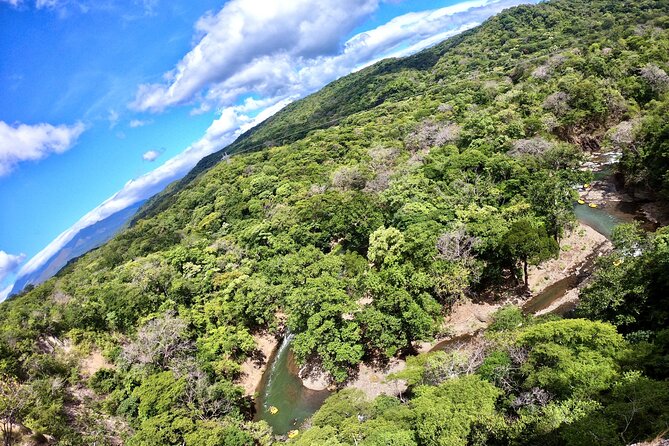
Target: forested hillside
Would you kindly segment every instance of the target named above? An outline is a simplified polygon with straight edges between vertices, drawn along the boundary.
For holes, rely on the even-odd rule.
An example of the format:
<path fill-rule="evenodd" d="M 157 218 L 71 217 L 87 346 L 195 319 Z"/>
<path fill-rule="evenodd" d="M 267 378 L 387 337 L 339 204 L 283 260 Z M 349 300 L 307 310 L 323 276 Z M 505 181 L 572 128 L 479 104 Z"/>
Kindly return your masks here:
<path fill-rule="evenodd" d="M 500 310 L 476 355 L 437 353 L 414 356 L 416 344 L 439 335 L 451 306 L 461 300 L 526 292 L 527 268 L 559 255 L 561 239 L 574 224 L 575 186 L 591 180 L 591 173 L 579 169 L 591 150 L 622 151 L 621 170 L 629 187 L 667 199 L 668 178 L 669 1 L 558 0 L 508 10 L 474 29 L 409 58 L 384 61 L 339 80 L 314 95 L 293 104 L 225 149 L 235 155 L 221 161 L 221 152 L 203 161 L 189 176 L 149 203 L 129 229 L 68 267 L 55 278 L 0 305 L 0 412 L 8 435 L 32 440 L 62 444 L 193 445 L 267 445 L 286 441 L 303 445 L 623 445 L 652 438 L 669 430 L 667 298 L 669 294 L 668 231 L 644 234 L 635 227 L 622 227 L 615 234 L 616 251 L 602 259 L 574 319 L 525 317 L 514 307 Z M 312 427 L 291 440 L 275 439 L 266 423 L 252 421 L 252 404 L 239 387 L 240 364 L 256 353 L 254 334 L 287 330 L 295 334 L 292 346 L 298 361 L 323 369 L 339 389 L 313 417 Z M 407 355 L 407 368 L 397 376 L 410 384 L 406 394 L 368 400 L 345 386 L 362 362 L 379 361 Z"/>

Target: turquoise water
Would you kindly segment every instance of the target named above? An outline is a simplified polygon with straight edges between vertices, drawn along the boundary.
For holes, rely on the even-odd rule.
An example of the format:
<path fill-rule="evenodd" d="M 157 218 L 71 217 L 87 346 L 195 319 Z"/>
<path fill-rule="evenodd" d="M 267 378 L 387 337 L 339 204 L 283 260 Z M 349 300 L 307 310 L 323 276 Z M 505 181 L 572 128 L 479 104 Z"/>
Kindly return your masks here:
<path fill-rule="evenodd" d="M 614 228 L 619 224 L 639 221 L 646 230 L 654 230 L 653 225 L 643 219 L 639 212 L 639 205 L 632 203 L 612 203 L 596 208 L 591 208 L 586 205 L 575 205 L 575 213 L 578 221 L 589 226 L 610 239 Z M 596 256 L 590 256 L 579 271 L 553 284 L 527 302 L 523 307 L 524 312 L 528 314 L 534 314 L 548 307 L 556 300 L 560 298 L 569 290 L 575 287 L 588 277 L 594 266 Z M 556 309 L 556 313 L 561 314 L 570 309 L 570 307 Z"/>
<path fill-rule="evenodd" d="M 653 231 L 657 229 L 657 225 L 650 222 L 640 213 L 640 204 L 626 202 L 610 203 L 597 208 L 591 208 L 586 205 L 576 205 L 575 212 L 577 219 L 581 222 L 591 227 L 608 238 L 610 238 L 614 227 L 619 224 L 624 223 L 639 222 L 644 229 L 648 231 Z"/>
<path fill-rule="evenodd" d="M 556 300 L 562 297 L 569 290 L 575 287 L 588 276 L 594 265 L 595 256 L 591 256 L 586 260 L 586 264 L 581 267 L 579 271 L 562 279 L 546 288 L 545 290 L 532 298 L 523 305 L 523 311 L 527 314 L 534 314 L 548 307 Z M 612 232 L 616 225 L 624 222 L 633 220 L 634 215 L 622 212 L 612 213 L 613 206 L 591 208 L 586 205 L 575 205 L 575 213 L 578 221 L 589 226 L 601 234 L 610 239 Z"/>
<path fill-rule="evenodd" d="M 271 365 L 265 372 L 259 386 L 260 392 L 256 400 L 256 419 L 268 422 L 276 435 L 284 435 L 291 430 L 299 428 L 302 423 L 316 412 L 330 393 L 326 391 L 313 391 L 304 387 L 298 375 L 298 367 L 290 347 L 292 335 L 288 335 L 274 355 L 269 361 Z M 609 214 L 610 209 L 602 208 L 593 209 L 586 205 L 575 208 L 577 219 L 608 237 L 615 226 L 625 220 L 632 220 L 633 215 L 628 215 L 623 218 Z M 577 279 L 575 275 L 566 278 L 550 287 L 545 291 L 527 303 L 526 312 L 535 312 L 547 306 L 573 286 Z M 473 336 L 472 334 L 444 341 L 435 346 L 432 351 L 442 350 L 458 343 L 465 343 Z M 269 409 L 273 406 L 279 410 L 276 414 L 271 414 Z"/>
<path fill-rule="evenodd" d="M 608 238 L 610 237 L 614 227 L 624 221 L 620 216 L 617 216 L 609 212 L 610 210 L 605 207 L 603 208 L 591 208 L 586 205 L 577 205 L 575 209 L 576 218 L 581 222 L 589 226 Z M 631 216 L 626 219 L 628 221 L 632 220 Z"/>
<path fill-rule="evenodd" d="M 274 359 L 270 358 L 271 367 L 266 370 L 259 386 L 260 393 L 256 399 L 256 419 L 267 421 L 276 435 L 283 435 L 294 429 L 298 429 L 305 420 L 315 413 L 329 395 L 328 391 L 314 391 L 304 387 L 301 380 L 298 376 L 298 367 L 290 347 L 292 335 L 288 335 L 284 340 L 275 354 Z M 269 409 L 273 406 L 279 410 L 276 414 L 271 414 Z"/>

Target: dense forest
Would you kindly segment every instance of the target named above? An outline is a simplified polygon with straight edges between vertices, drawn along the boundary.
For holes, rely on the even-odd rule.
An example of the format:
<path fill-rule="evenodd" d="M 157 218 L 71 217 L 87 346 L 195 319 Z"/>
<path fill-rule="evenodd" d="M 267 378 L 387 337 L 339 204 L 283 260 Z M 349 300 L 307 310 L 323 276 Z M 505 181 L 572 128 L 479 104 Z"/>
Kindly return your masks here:
<path fill-rule="evenodd" d="M 592 150 L 622 152 L 619 168 L 629 190 L 665 201 L 669 196 L 669 2 L 662 0 L 554 0 L 507 10 L 478 27 L 408 58 L 386 60 L 336 81 L 319 92 L 293 104 L 243 136 L 229 148 L 204 160 L 191 174 L 149 202 L 126 231 L 66 267 L 56 277 L 0 304 L 0 414 L 5 445 L 19 440 L 67 445 L 269 445 L 285 441 L 300 445 L 626 445 L 665 434 L 669 427 L 669 230 L 645 233 L 636 225 L 620 226 L 613 235 L 614 251 L 601 258 L 573 316 L 527 317 L 515 306 L 499 310 L 482 340 L 465 352 L 416 354 L 416 344 L 443 335 L 443 320 L 455 303 L 474 297 L 526 292 L 528 267 L 558 256 L 562 237 L 574 226 L 575 186 L 591 180 L 592 174 L 579 168 Z M 238 385 L 240 364 L 256 352 L 255 334 L 293 332 L 292 348 L 299 362 L 322 368 L 339 391 L 331 396 L 296 439 L 275 438 L 266 422 L 252 421 L 252 404 Z M 346 385 L 361 363 L 399 357 L 407 357 L 407 367 L 392 378 L 408 382 L 406 393 L 369 400 Z M 104 366 L 87 375 L 93 352 L 101 352 Z"/>

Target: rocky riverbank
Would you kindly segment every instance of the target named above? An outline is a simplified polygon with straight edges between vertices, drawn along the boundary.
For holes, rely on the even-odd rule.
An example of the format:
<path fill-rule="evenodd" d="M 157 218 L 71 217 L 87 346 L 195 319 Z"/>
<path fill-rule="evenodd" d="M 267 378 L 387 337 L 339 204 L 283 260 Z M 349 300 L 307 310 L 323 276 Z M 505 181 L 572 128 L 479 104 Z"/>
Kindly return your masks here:
<path fill-rule="evenodd" d="M 416 346 L 419 353 L 431 351 L 435 346 L 443 341 L 473 334 L 487 327 L 491 322 L 491 315 L 501 307 L 512 304 L 521 306 L 537 297 L 552 285 L 581 272 L 582 268 L 591 261 L 592 257 L 601 255 L 611 249 L 611 244 L 605 236 L 586 225 L 580 223 L 562 240 L 559 258 L 544 263 L 539 266 L 530 268 L 528 278 L 531 294 L 527 296 L 510 296 L 495 302 L 473 302 L 469 300 L 456 304 L 444 323 L 444 330 L 449 332 L 449 337 L 431 342 L 423 342 Z M 386 380 L 387 376 L 403 369 L 406 362 L 394 358 L 389 364 L 381 367 L 365 364 L 361 365 L 358 376 L 346 386 L 362 390 L 371 399 L 382 393 L 396 395 L 407 389 L 405 382 L 394 380 Z M 574 303 L 578 298 L 578 283 L 572 288 L 568 288 L 545 308 L 541 309 L 537 314 L 544 314 L 570 303 Z"/>
<path fill-rule="evenodd" d="M 254 396 L 262 379 L 262 377 L 269 364 L 271 358 L 278 346 L 279 342 L 275 335 L 267 332 L 256 334 L 254 338 L 257 347 L 253 355 L 246 360 L 241 366 L 241 371 L 240 378 L 237 383 L 243 388 L 245 396 Z"/>
<path fill-rule="evenodd" d="M 561 240 L 559 257 L 545 262 L 537 266 L 530 267 L 528 273 L 528 281 L 530 291 L 534 297 L 550 286 L 575 273 L 584 262 L 594 253 L 603 254 L 613 247 L 606 237 L 583 223 L 579 223 L 566 237 Z"/>
<path fill-rule="evenodd" d="M 615 171 L 614 163 L 620 158 L 620 154 L 611 152 L 612 153 L 593 153 L 590 160 L 583 165 L 582 170 L 591 170 L 595 175 L 595 180 L 578 191 L 582 200 L 588 205 L 592 204 L 609 212 L 613 215 L 624 216 L 634 215 L 640 220 L 645 220 L 649 229 L 654 229 L 658 227 L 669 225 L 669 206 L 666 202 L 657 201 L 651 192 L 638 190 L 634 191 L 626 190 L 623 176 Z"/>

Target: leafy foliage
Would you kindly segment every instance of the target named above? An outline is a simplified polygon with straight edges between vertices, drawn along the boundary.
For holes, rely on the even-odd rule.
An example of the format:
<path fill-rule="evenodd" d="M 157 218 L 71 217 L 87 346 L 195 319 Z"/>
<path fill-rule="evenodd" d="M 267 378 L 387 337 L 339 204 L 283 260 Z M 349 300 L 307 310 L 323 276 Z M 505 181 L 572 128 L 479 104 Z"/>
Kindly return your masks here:
<path fill-rule="evenodd" d="M 300 362 L 319 363 L 338 383 L 346 382 L 363 359 L 383 360 L 412 351 L 416 342 L 433 338 L 453 302 L 494 286 L 513 287 L 521 271 L 554 255 L 563 232 L 573 223 L 573 187 L 588 177 L 577 169 L 586 151 L 609 147 L 624 152 L 621 167 L 629 185 L 667 190 L 667 80 L 669 41 L 666 1 L 650 0 L 630 2 L 555 0 L 507 10 L 484 24 L 408 58 L 383 61 L 338 80 L 318 93 L 292 104 L 224 149 L 237 155 L 223 159 L 222 152 L 205 158 L 188 176 L 153 199 L 137 214 L 133 225 L 104 246 L 65 268 L 57 277 L 0 305 L 0 373 L 35 395 L 20 413 L 29 429 L 56 437 L 60 444 L 91 444 L 110 436 L 108 417 L 128 426 L 127 444 L 245 445 L 271 443 L 266 424 L 249 421 L 249 406 L 236 383 L 242 362 L 254 354 L 254 334 L 286 324 L 295 334 L 293 349 Z M 653 386 L 664 402 L 666 370 L 669 347 L 667 329 L 667 234 L 663 230 L 648 238 L 626 234 L 617 252 L 602 260 L 596 279 L 584 293 L 581 314 L 607 323 L 578 320 L 534 324 L 508 308 L 494 318 L 495 344 L 474 362 L 447 353 L 409 359 L 410 402 L 383 396 L 370 403 L 347 391 L 332 398 L 296 444 L 367 445 L 487 444 L 590 444 L 592 432 L 605 444 L 622 444 L 655 435 L 667 418 L 661 404 L 646 408 Z M 114 367 L 84 382 L 79 375 L 80 356 L 95 348 L 102 350 Z M 75 391 L 88 383 L 102 403 L 82 402 L 87 411 L 72 412 Z M 66 341 L 74 344 L 72 356 L 56 345 Z"/>
<path fill-rule="evenodd" d="M 537 321 L 524 327 L 499 325 L 485 345 L 484 361 L 476 361 L 477 353 L 457 351 L 429 353 L 409 358 L 406 369 L 390 378 L 406 380 L 410 386 L 403 399 L 381 396 L 370 402 L 358 391 L 348 389 L 331 396 L 313 418 L 313 426 L 296 444 L 316 443 L 342 445 L 364 444 L 441 445 L 515 444 L 580 445 L 592 444 L 592 435 L 597 435 L 601 444 L 625 445 L 662 432 L 669 416 L 666 406 L 652 403 L 668 400 L 667 383 L 644 377 L 639 370 L 629 369 L 625 357 L 630 346 L 611 324 L 580 319 L 569 320 Z M 512 312 L 508 307 L 495 320 L 508 320 Z"/>

